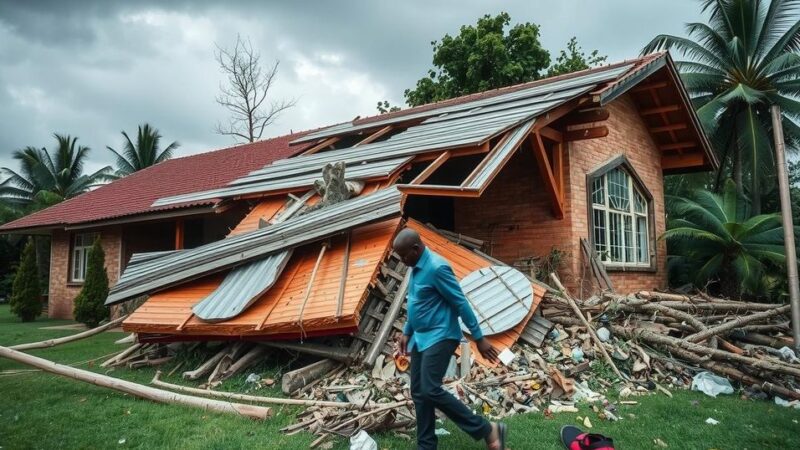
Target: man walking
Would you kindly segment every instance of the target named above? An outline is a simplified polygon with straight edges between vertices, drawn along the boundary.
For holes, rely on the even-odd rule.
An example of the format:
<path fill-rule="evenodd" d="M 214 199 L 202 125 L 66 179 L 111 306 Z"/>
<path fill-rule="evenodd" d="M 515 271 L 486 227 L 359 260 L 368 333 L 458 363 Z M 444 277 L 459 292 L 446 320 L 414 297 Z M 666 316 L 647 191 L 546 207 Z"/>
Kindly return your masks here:
<path fill-rule="evenodd" d="M 435 431 L 435 409 L 439 409 L 460 428 L 476 440 L 484 439 L 490 450 L 505 450 L 506 424 L 489 422 L 484 417 L 477 415 L 454 396 L 442 388 L 443 377 L 450 360 L 462 337 L 459 316 L 469 330 L 483 356 L 492 361 L 497 361 L 498 352 L 483 336 L 476 317 L 447 261 L 426 247 L 417 232 L 408 227 L 399 232 L 393 243 L 394 250 L 412 271 L 407 297 L 408 319 L 399 338 L 400 351 L 404 354 L 411 353 L 411 390 L 416 412 L 418 449 L 434 449 L 438 446 Z"/>

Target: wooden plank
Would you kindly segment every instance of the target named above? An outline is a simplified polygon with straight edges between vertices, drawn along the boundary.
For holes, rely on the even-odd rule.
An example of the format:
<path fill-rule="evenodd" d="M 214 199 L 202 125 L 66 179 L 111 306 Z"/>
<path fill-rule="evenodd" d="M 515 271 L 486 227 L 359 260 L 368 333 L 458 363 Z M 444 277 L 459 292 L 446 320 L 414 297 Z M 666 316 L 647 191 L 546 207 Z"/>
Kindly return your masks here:
<path fill-rule="evenodd" d="M 558 107 L 536 118 L 536 121 L 533 126 L 531 132 L 537 132 L 541 129 L 560 119 L 570 113 L 577 108 L 590 101 L 588 97 L 581 97 L 583 98 L 574 99 L 565 103 Z"/>
<path fill-rule="evenodd" d="M 341 136 L 335 136 L 326 139 L 302 153 L 304 155 L 309 155 L 313 154 L 330 146 L 341 140 Z"/>
<path fill-rule="evenodd" d="M 553 159 L 554 177 L 558 187 L 559 196 L 563 205 L 565 193 L 565 185 L 563 151 L 563 143 L 560 142 L 555 144 L 553 150 Z"/>
<path fill-rule="evenodd" d="M 696 147 L 698 146 L 697 142 L 693 141 L 681 141 L 683 142 L 678 142 L 670 144 L 661 145 L 659 148 L 662 151 L 666 151 L 677 150 Z"/>
<path fill-rule="evenodd" d="M 663 156 L 661 160 L 662 170 L 669 170 L 689 168 L 699 168 L 704 166 L 706 162 L 705 155 L 699 152 L 693 152 L 680 155 Z"/>
<path fill-rule="evenodd" d="M 577 111 L 571 114 L 564 119 L 563 124 L 564 126 L 580 125 L 590 123 L 605 121 L 611 116 L 608 110 L 604 108 L 593 108 L 588 110 Z"/>
<path fill-rule="evenodd" d="M 564 140 L 569 142 L 574 141 L 592 139 L 606 137 L 609 132 L 608 128 L 605 126 L 599 126 L 597 127 L 587 128 L 576 130 L 570 130 L 565 133 L 565 138 Z"/>
<path fill-rule="evenodd" d="M 463 188 L 459 186 L 433 185 L 416 185 L 402 184 L 400 185 L 396 185 L 400 191 L 409 195 L 434 196 L 463 197 L 475 198 L 480 196 L 480 192 L 478 189 L 468 188 Z"/>
<path fill-rule="evenodd" d="M 393 325 L 399 314 L 402 308 L 406 295 L 411 276 L 411 270 L 407 270 L 404 278 L 398 290 L 394 292 L 394 297 L 390 306 L 385 314 L 375 338 L 368 350 L 363 362 L 369 367 L 373 366 L 378 356 L 381 352 L 393 328 Z"/>
<path fill-rule="evenodd" d="M 181 218 L 176 220 L 175 225 L 175 250 L 182 250 L 184 247 L 185 225 L 184 220 Z"/>
<path fill-rule="evenodd" d="M 674 124 L 663 125 L 665 126 L 653 127 L 648 130 L 652 133 L 661 133 L 679 130 L 688 129 L 688 123 L 672 123 Z"/>
<path fill-rule="evenodd" d="M 564 142 L 564 137 L 563 133 L 548 126 L 540 129 L 539 132 L 543 137 L 556 142 Z"/>
<path fill-rule="evenodd" d="M 337 299 L 337 305 L 335 319 L 338 321 L 342 314 L 345 291 L 345 286 L 347 281 L 347 277 L 350 257 L 351 243 L 351 232 L 347 232 L 346 243 L 342 271 Z"/>
<path fill-rule="evenodd" d="M 531 137 L 532 145 L 539 169 L 541 175 L 543 179 L 545 187 L 551 199 L 554 215 L 559 219 L 563 219 L 564 215 L 563 205 L 559 193 L 559 189 L 557 184 L 543 143 L 541 137 L 538 133 L 534 133 Z"/>
<path fill-rule="evenodd" d="M 450 157 L 453 158 L 478 154 L 488 153 L 490 150 L 490 143 L 487 141 L 479 145 L 451 148 L 445 150 L 450 152 Z M 431 152 L 418 155 L 414 158 L 413 162 L 417 163 L 435 160 L 437 158 L 442 154 L 438 152 Z"/>
<path fill-rule="evenodd" d="M 673 104 L 672 105 L 668 105 L 657 107 L 645 109 L 641 110 L 640 115 L 651 115 L 664 113 L 669 112 L 678 111 L 681 109 L 681 105 Z"/>
<path fill-rule="evenodd" d="M 426 180 L 440 167 L 449 159 L 451 155 L 450 151 L 443 152 L 410 182 L 411 185 L 420 185 Z"/>
<path fill-rule="evenodd" d="M 370 143 L 381 137 L 392 130 L 394 128 L 393 125 L 388 125 L 384 127 L 367 136 L 366 138 L 353 145 L 353 147 L 356 147 Z"/>

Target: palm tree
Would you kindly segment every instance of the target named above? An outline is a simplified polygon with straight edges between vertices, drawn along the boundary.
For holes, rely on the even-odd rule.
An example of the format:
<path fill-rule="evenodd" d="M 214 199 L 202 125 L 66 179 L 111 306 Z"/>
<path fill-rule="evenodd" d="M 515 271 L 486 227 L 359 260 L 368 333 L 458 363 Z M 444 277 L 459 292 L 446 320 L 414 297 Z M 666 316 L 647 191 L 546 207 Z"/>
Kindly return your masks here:
<path fill-rule="evenodd" d="M 116 176 L 119 177 L 125 176 L 137 171 L 156 164 L 171 158 L 174 152 L 180 145 L 177 141 L 173 142 L 161 151 L 159 147 L 160 140 L 162 136 L 157 129 L 153 128 L 148 124 L 139 125 L 135 146 L 125 131 L 121 132 L 125 139 L 124 148 L 121 153 L 110 147 L 106 147 L 117 157 L 117 167 Z"/>
<path fill-rule="evenodd" d="M 721 167 L 715 179 L 718 191 L 726 173 L 731 173 L 741 193 L 747 185 L 755 214 L 761 213 L 761 196 L 775 187 L 775 168 L 771 139 L 770 106 L 777 103 L 783 111 L 782 121 L 787 146 L 796 148 L 800 142 L 800 128 L 795 122 L 800 116 L 800 101 L 794 99 L 800 92 L 800 26 L 797 0 L 702 0 L 702 11 L 709 14 L 709 23 L 690 23 L 686 25 L 688 38 L 660 34 L 643 49 L 643 53 L 674 48 L 688 60 L 676 62 L 705 129 L 717 149 L 721 151 Z"/>
<path fill-rule="evenodd" d="M 750 217 L 749 203 L 738 195 L 737 188 L 730 178 L 724 184 L 722 196 L 700 188 L 694 192 L 693 199 L 669 197 L 670 207 L 675 219 L 670 220 L 669 228 L 661 237 L 670 243 L 670 253 L 681 255 L 669 257 L 683 265 L 687 273 L 694 275 L 693 283 L 700 288 L 712 283 L 725 297 L 733 298 L 742 293 L 758 295 L 765 274 L 776 271 L 785 265 L 782 228 L 779 214 L 764 214 Z"/>
<path fill-rule="evenodd" d="M 84 165 L 90 148 L 77 145 L 77 139 L 67 135 L 53 134 L 57 142 L 57 149 L 51 153 L 45 148 L 38 149 L 30 146 L 13 152 L 13 157 L 20 162 L 20 171 L 15 171 L 6 167 L 0 169 L 7 177 L 0 185 L 0 198 L 10 205 L 26 210 L 39 209 L 78 195 L 107 180 L 111 170 L 109 165 L 89 175 L 83 173 Z"/>

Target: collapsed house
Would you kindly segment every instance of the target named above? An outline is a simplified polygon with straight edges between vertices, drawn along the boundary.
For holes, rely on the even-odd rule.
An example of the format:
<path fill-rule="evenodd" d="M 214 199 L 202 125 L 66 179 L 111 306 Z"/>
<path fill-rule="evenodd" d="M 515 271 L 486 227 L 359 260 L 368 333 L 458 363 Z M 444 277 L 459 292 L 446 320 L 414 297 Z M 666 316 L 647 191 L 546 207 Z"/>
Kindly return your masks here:
<path fill-rule="evenodd" d="M 555 250 L 567 256 L 560 268 L 568 288 L 585 296 L 603 287 L 631 291 L 666 285 L 665 247 L 656 237 L 665 230 L 663 174 L 712 169 L 717 163 L 668 54 L 660 53 L 633 60 L 349 122 L 277 139 L 282 147 L 278 155 L 248 157 L 247 165 L 220 156 L 201 170 L 225 173 L 205 186 L 189 183 L 156 166 L 150 170 L 176 182 L 159 192 L 137 192 L 137 174 L 2 227 L 3 232 L 48 232 L 53 238 L 53 260 L 70 262 L 51 268 L 50 305 L 63 303 L 64 287 L 78 286 L 87 235 L 99 232 L 111 260 L 108 268 L 113 285 L 107 304 L 135 306 L 122 326 L 145 342 L 206 340 L 259 341 L 347 362 L 373 362 L 380 353 L 388 353 L 387 339 L 402 322 L 406 269 L 391 253 L 392 238 L 404 225 L 417 229 L 430 247 L 450 261 L 489 339 L 502 350 L 522 338 L 540 344 L 549 325 L 536 311 L 546 288 L 532 279 L 538 259 Z M 134 195 L 138 210 L 119 211 L 119 205 L 97 205 L 127 191 Z M 191 220 L 201 220 L 202 236 L 191 226 Z M 243 158 L 248 146 L 238 147 Z M 114 213 L 98 213 L 105 206 Z"/>

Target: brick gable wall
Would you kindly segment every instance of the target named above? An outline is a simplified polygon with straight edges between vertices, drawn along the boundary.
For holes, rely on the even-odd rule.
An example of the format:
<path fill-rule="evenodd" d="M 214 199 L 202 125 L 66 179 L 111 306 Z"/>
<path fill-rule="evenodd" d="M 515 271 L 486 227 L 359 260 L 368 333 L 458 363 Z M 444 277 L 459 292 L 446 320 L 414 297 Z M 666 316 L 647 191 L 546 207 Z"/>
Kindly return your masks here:
<path fill-rule="evenodd" d="M 659 152 L 630 98 L 624 96 L 609 104 L 610 118 L 604 123 L 609 129 L 608 137 L 568 143 L 564 160 L 565 180 L 565 216 L 563 220 L 554 219 L 551 209 L 551 203 L 542 183 L 532 150 L 526 143 L 487 189 L 481 197 L 476 199 L 458 198 L 455 202 L 455 217 L 456 231 L 489 242 L 491 255 L 510 264 L 521 258 L 546 255 L 553 247 L 567 253 L 561 276 L 566 286 L 576 293 L 588 297 L 592 289 L 588 279 L 590 271 L 583 271 L 584 258 L 580 249 L 579 238 L 588 238 L 589 232 L 586 185 L 586 175 L 613 157 L 622 154 L 626 156 L 653 197 L 655 235 L 660 236 L 665 230 L 663 187 Z M 619 293 L 666 286 L 666 249 L 663 241 L 656 241 L 656 272 L 630 272 L 608 271 L 615 288 Z"/>

